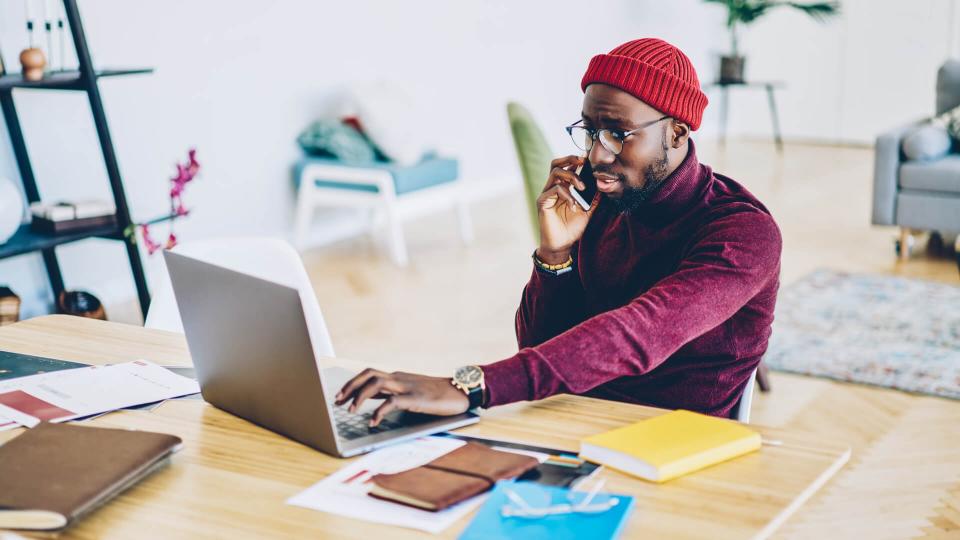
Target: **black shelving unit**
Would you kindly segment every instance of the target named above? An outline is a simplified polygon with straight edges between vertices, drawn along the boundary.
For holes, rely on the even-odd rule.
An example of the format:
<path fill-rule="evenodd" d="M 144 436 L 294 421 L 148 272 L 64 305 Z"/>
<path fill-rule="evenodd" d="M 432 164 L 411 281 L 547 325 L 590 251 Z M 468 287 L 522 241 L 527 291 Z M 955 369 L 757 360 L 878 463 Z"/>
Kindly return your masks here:
<path fill-rule="evenodd" d="M 152 69 L 106 70 L 97 71 L 93 67 L 76 0 L 63 0 L 78 61 L 78 70 L 47 73 L 41 81 L 25 81 L 19 73 L 0 76 L 0 105 L 7 127 L 26 196 L 31 203 L 41 200 L 15 106 L 13 92 L 16 88 L 81 91 L 87 94 L 116 208 L 116 226 L 101 227 L 74 233 L 55 235 L 33 233 L 28 225 L 24 225 L 5 243 L 0 245 L 0 259 L 37 252 L 41 253 L 55 298 L 64 290 L 64 284 L 55 249 L 59 245 L 94 237 L 121 241 L 125 245 L 142 313 L 144 317 L 151 301 L 137 244 L 126 241 L 123 232 L 132 222 L 98 86 L 98 78 L 151 73 Z"/>

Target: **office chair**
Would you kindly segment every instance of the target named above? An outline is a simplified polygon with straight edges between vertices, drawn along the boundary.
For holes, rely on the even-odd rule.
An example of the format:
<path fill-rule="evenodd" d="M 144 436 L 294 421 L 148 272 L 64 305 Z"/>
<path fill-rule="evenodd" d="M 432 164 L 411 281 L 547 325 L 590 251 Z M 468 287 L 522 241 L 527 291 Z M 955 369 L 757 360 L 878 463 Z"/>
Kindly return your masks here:
<path fill-rule="evenodd" d="M 527 109 L 514 101 L 507 104 L 507 112 L 514 143 L 524 182 L 524 190 L 526 197 L 529 214 L 535 239 L 539 239 L 539 219 L 536 201 L 542 191 L 550 170 L 550 164 L 553 158 L 553 154 L 542 132 Z"/>
<path fill-rule="evenodd" d="M 264 237 L 237 237 L 206 240 L 185 243 L 174 248 L 174 252 L 189 256 L 216 265 L 288 286 L 299 291 L 316 357 L 335 357 L 334 349 L 315 294 L 299 255 L 291 245 L 280 239 Z M 183 328 L 171 283 L 164 264 L 164 275 L 154 293 L 144 327 L 183 333 Z"/>
<path fill-rule="evenodd" d="M 749 423 L 752 404 L 752 400 L 758 377 L 758 369 L 755 369 L 749 378 L 735 412 L 734 417 L 737 420 L 742 423 Z"/>

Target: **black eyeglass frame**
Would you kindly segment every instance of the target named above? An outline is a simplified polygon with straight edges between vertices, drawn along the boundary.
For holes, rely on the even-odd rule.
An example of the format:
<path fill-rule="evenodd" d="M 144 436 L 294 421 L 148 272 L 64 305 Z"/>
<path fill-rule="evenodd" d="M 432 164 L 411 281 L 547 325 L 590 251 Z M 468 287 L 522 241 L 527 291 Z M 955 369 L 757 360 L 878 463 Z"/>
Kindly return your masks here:
<path fill-rule="evenodd" d="M 590 128 L 578 124 L 583 122 L 583 118 L 564 128 L 573 141 L 576 147 L 586 152 L 591 152 L 595 141 L 599 139 L 603 148 L 615 155 L 619 155 L 622 152 L 624 143 L 626 138 L 634 134 L 671 117 L 670 115 L 666 115 L 658 119 L 643 123 L 641 126 L 625 132 L 620 130 L 613 130 L 605 128 L 598 129 Z M 576 136 L 574 134 L 574 129 L 583 129 L 585 133 L 590 136 L 587 148 L 583 148 L 578 144 Z M 604 131 L 620 143 L 620 148 L 617 150 L 610 148 L 601 135 Z"/>

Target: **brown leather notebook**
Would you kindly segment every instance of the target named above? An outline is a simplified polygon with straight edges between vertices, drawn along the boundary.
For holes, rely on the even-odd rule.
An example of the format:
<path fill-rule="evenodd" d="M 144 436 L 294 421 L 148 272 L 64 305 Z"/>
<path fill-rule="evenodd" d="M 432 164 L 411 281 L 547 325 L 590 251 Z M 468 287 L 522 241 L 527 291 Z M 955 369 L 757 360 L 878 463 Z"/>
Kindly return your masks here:
<path fill-rule="evenodd" d="M 420 467 L 394 474 L 379 474 L 373 477 L 374 488 L 369 492 L 371 496 L 427 510 L 438 511 L 488 490 L 499 480 L 514 478 L 539 465 L 538 459 L 528 456 L 494 450 L 485 445 L 469 442 L 463 446 Z"/>
<path fill-rule="evenodd" d="M 82 515 L 110 499 L 169 461 L 169 457 L 183 442 L 176 436 L 157 433 L 48 423 L 44 422 L 0 446 L 0 528 L 43 530 L 60 529 L 70 524 Z"/>

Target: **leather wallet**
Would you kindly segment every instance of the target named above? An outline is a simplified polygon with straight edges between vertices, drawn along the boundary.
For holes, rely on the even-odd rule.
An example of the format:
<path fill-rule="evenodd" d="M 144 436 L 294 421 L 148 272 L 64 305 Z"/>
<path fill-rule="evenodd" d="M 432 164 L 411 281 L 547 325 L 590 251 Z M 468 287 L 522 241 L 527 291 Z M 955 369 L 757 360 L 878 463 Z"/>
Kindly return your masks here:
<path fill-rule="evenodd" d="M 422 466 L 395 474 L 379 474 L 373 477 L 374 488 L 369 492 L 370 496 L 432 511 L 438 511 L 488 490 L 498 481 L 517 477 L 538 465 L 538 460 L 529 456 L 494 450 L 484 445 L 468 442 L 463 446 Z"/>

